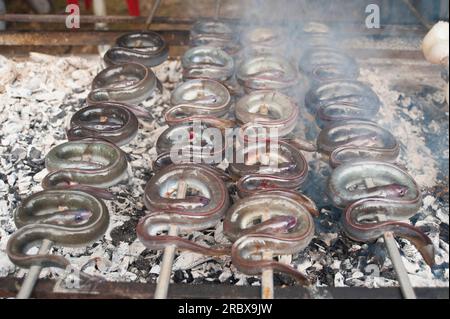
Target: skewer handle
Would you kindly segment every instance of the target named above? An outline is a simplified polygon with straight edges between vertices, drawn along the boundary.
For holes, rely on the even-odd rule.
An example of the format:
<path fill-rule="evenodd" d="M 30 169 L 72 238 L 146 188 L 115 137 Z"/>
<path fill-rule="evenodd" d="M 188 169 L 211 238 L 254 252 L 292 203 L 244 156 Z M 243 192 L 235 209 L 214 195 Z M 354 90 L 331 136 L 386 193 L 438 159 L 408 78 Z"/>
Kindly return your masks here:
<path fill-rule="evenodd" d="M 394 268 L 396 272 L 402 294 L 405 299 L 417 299 L 416 295 L 409 279 L 407 271 L 402 261 L 397 244 L 392 232 L 386 232 L 384 235 L 384 241 Z"/>
<path fill-rule="evenodd" d="M 176 249 L 176 245 L 172 245 L 165 248 L 162 261 L 161 268 L 154 297 L 156 299 L 167 299 L 168 292 L 172 270 Z M 178 236 L 178 230 L 176 226 L 171 225 L 169 229 L 168 236 Z"/>
<path fill-rule="evenodd" d="M 399 282 L 400 288 L 405 299 L 416 299 L 416 295 L 409 279 L 407 271 L 402 261 L 400 253 L 396 241 L 392 232 L 386 232 L 384 235 L 384 241 L 391 260 Z M 365 183 L 367 188 L 371 188 L 376 186 L 371 178 L 369 179 L 365 179 Z M 379 218 L 380 221 L 384 221 L 383 218 Z"/>
<path fill-rule="evenodd" d="M 261 298 L 269 300 L 274 299 L 274 291 L 273 270 L 271 269 L 264 269 L 262 273 L 261 282 L 261 290 L 262 288 L 261 295 L 262 293 Z M 274 257 L 273 256 L 272 252 L 264 252 L 262 256 L 263 260 L 270 260 Z M 262 218 L 262 222 L 267 221 L 269 218 L 268 214 L 264 214 Z"/>
<path fill-rule="evenodd" d="M 172 270 L 176 249 L 176 245 L 171 245 L 166 247 L 163 254 L 163 258 L 160 272 L 154 297 L 156 299 L 167 299 L 168 292 Z M 178 184 L 177 197 L 178 199 L 182 199 L 186 197 L 187 189 L 187 183 L 181 179 Z M 175 225 L 170 225 L 168 233 L 169 236 L 178 236 L 178 229 Z"/>
<path fill-rule="evenodd" d="M 27 299 L 31 297 L 32 292 L 41 272 L 42 267 L 38 265 L 34 266 L 31 266 L 28 272 L 16 297 L 18 299 Z M 49 250 L 50 250 L 53 243 L 50 240 L 44 239 L 39 250 L 38 254 L 41 255 L 48 254 Z"/>
<path fill-rule="evenodd" d="M 147 30 L 151 28 L 150 27 L 153 21 L 153 19 L 162 1 L 163 0 L 155 0 L 155 1 L 146 22 L 146 28 Z"/>
<path fill-rule="evenodd" d="M 274 287 L 273 274 L 273 270 L 271 269 L 264 269 L 262 273 L 261 283 L 262 287 L 262 299 L 270 300 L 274 299 Z M 263 258 L 268 260 L 273 258 L 273 257 L 272 253 L 263 253 Z"/>

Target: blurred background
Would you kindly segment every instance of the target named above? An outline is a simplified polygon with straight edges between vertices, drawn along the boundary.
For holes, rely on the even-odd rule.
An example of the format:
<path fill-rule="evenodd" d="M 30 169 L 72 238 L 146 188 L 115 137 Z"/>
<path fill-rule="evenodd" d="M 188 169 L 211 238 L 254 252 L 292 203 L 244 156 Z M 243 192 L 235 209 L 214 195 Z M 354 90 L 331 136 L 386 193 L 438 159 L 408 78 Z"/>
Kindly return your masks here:
<path fill-rule="evenodd" d="M 290 9 L 294 1 L 298 10 L 288 10 L 283 16 L 297 19 L 320 20 L 325 19 L 338 22 L 343 21 L 347 22 L 360 23 L 366 19 L 365 7 L 370 4 L 379 4 L 381 11 L 381 18 L 382 24 L 418 24 L 417 17 L 406 3 L 408 2 L 427 20 L 431 22 L 441 19 L 448 20 L 449 6 L 449 0 L 221 0 L 221 17 L 238 18 L 244 15 L 246 6 L 263 6 L 268 3 L 277 3 L 277 8 L 283 9 L 283 3 L 289 3 Z M 166 16 L 184 18 L 193 18 L 214 16 L 216 0 L 163 0 L 156 16 Z M 0 0 L 5 2 L 6 13 L 20 13 L 41 12 L 63 13 L 67 2 L 76 2 L 78 1 L 55 0 Z M 127 4 L 139 2 L 138 9 L 132 8 L 132 14 L 148 15 L 154 0 L 131 1 L 123 0 L 105 0 L 108 15 L 128 15 L 130 12 Z M 81 12 L 85 14 L 92 14 L 92 0 L 80 0 Z"/>

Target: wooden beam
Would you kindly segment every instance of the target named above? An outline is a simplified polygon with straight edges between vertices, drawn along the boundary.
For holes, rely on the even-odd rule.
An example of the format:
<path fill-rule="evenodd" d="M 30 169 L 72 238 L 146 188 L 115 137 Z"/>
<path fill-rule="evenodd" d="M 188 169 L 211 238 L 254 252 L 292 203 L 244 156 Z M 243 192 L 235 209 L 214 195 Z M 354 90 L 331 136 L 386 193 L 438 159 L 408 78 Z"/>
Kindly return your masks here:
<path fill-rule="evenodd" d="M 157 285 L 152 284 L 101 282 L 97 284 L 95 291 L 91 293 L 61 292 L 54 292 L 54 288 L 56 281 L 48 280 L 39 280 L 32 295 L 32 298 L 50 299 L 153 299 L 153 293 Z M 246 286 L 237 286 L 222 284 L 199 285 L 177 284 L 172 284 L 169 294 L 169 298 L 180 299 L 260 299 L 260 287 Z M 318 288 L 318 294 L 327 298 L 340 299 L 402 299 L 400 288 L 379 288 L 375 289 L 361 288 Z M 307 289 L 300 287 L 292 286 L 294 287 L 275 287 L 275 294 L 276 298 L 285 299 L 307 299 L 311 298 Z M 20 286 L 21 280 L 9 277 L 5 278 L 0 278 L 0 298 L 8 298 L 15 297 Z M 416 288 L 418 298 L 425 299 L 449 299 L 449 292 L 448 288 Z"/>

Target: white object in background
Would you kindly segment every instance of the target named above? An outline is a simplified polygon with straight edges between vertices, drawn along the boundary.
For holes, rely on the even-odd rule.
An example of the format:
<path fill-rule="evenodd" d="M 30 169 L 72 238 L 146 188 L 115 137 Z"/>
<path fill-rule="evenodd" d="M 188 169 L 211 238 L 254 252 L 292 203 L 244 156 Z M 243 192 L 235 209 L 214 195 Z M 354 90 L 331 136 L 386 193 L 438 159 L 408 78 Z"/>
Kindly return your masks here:
<path fill-rule="evenodd" d="M 106 4 L 104 0 L 94 0 L 93 3 L 93 10 L 95 15 L 98 16 L 106 16 L 107 14 Z M 110 46 L 108 45 L 99 45 L 98 48 L 99 54 L 103 57 L 104 54 L 109 50 Z M 96 23 L 95 28 L 98 30 L 107 30 L 108 28 L 106 23 Z"/>
<path fill-rule="evenodd" d="M 449 23 L 447 22 L 440 21 L 431 29 L 425 37 L 423 41 L 422 48 L 425 56 L 428 61 L 434 64 L 439 64 L 448 65 L 449 49 Z"/>
<path fill-rule="evenodd" d="M 446 66 L 448 69 L 449 63 L 449 22 L 440 21 L 431 29 L 425 37 L 423 41 L 422 48 L 426 59 L 430 62 L 434 64 L 440 64 Z M 449 85 L 447 82 L 446 89 L 446 99 L 448 105 L 449 103 Z"/>
<path fill-rule="evenodd" d="M 93 3 L 93 10 L 95 15 L 98 16 L 106 16 L 107 14 L 106 5 L 104 0 L 94 0 Z M 105 29 L 106 29 L 107 25 L 104 23 L 97 23 L 96 26 L 96 28 L 100 30 Z"/>

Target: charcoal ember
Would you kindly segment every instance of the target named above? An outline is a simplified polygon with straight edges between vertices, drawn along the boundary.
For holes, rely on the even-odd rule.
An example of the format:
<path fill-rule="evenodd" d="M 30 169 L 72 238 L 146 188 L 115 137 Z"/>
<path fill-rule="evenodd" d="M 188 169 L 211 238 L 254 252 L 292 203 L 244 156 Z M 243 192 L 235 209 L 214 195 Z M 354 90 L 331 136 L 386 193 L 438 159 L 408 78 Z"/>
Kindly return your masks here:
<path fill-rule="evenodd" d="M 322 272 L 318 273 L 316 273 L 318 279 L 322 285 L 333 286 L 334 286 L 334 281 L 335 275 L 339 272 L 336 270 L 331 268 L 330 266 L 326 265 L 325 267 L 324 265 Z"/>
<path fill-rule="evenodd" d="M 365 269 L 367 267 L 368 263 L 368 252 L 366 251 L 365 250 L 364 255 L 358 257 L 357 260 L 357 265 L 356 269 L 360 270 L 360 271 Z"/>
<path fill-rule="evenodd" d="M 206 282 L 205 278 L 201 277 L 196 277 L 198 278 L 195 278 L 191 284 L 196 285 L 198 285 L 207 284 L 207 280 Z"/>
<path fill-rule="evenodd" d="M 192 272 L 189 268 L 188 270 L 186 270 L 187 277 L 186 282 L 189 284 L 193 282 L 194 280 L 194 276 L 193 278 Z"/>
<path fill-rule="evenodd" d="M 239 279 L 238 279 L 233 276 L 231 276 L 231 277 L 227 279 L 224 283 L 226 283 L 232 285 L 236 285 L 239 281 Z"/>
<path fill-rule="evenodd" d="M 136 219 L 132 219 L 128 221 L 127 221 L 121 226 L 117 227 L 112 230 L 110 235 L 112 239 L 112 243 L 115 245 L 119 244 L 121 242 L 125 242 L 130 243 L 134 241 L 137 237 L 136 232 L 136 227 L 138 222 Z"/>
<path fill-rule="evenodd" d="M 441 223 L 439 226 L 439 236 L 441 240 L 448 243 L 449 239 L 449 225 L 444 223 Z"/>
<path fill-rule="evenodd" d="M 390 266 L 390 268 L 383 270 L 380 272 L 380 276 L 379 277 L 389 280 L 397 281 L 397 277 L 395 271 Z"/>
<path fill-rule="evenodd" d="M 53 122 L 56 122 L 61 119 L 64 119 L 67 115 L 66 111 L 64 110 L 62 110 L 59 112 L 51 118 L 52 123 Z"/>
<path fill-rule="evenodd" d="M 388 254 L 385 246 L 383 242 L 382 241 L 378 241 L 375 243 L 371 243 L 368 248 L 369 253 L 368 254 L 368 262 L 376 264 L 380 266 L 381 267 L 385 262 L 388 257 Z"/>
<path fill-rule="evenodd" d="M 316 247 L 314 248 L 320 247 L 324 249 L 329 246 L 324 242 L 324 241 L 319 238 L 313 238 L 311 241 L 311 242 L 310 246 L 305 249 L 314 249 L 311 247 Z"/>
<path fill-rule="evenodd" d="M 29 151 L 28 156 L 31 160 L 37 160 L 41 159 L 42 155 L 42 152 L 33 146 L 32 146 Z"/>
<path fill-rule="evenodd" d="M 278 273 L 274 273 L 273 279 L 274 283 L 274 286 L 292 286 L 296 284 L 296 281 L 289 276 L 284 274 Z"/>
<path fill-rule="evenodd" d="M 177 271 L 173 272 L 173 281 L 176 283 L 182 283 L 185 279 L 184 271 L 180 270 L 175 270 Z"/>
<path fill-rule="evenodd" d="M 127 199 L 126 195 L 124 196 L 123 194 L 119 194 L 118 196 L 117 194 L 117 200 L 120 204 L 124 204 L 127 200 L 126 197 Z"/>
<path fill-rule="evenodd" d="M 341 270 L 349 271 L 349 270 L 353 269 L 353 266 L 350 260 L 351 259 L 345 259 L 341 264 Z"/>
<path fill-rule="evenodd" d="M 145 277 L 145 280 L 147 283 L 156 284 L 158 279 L 158 275 L 154 274 L 147 274 L 149 275 Z"/>
<path fill-rule="evenodd" d="M 260 283 L 260 279 L 256 277 L 248 277 L 246 281 L 247 281 L 248 285 L 252 286 L 253 285 L 256 283 Z"/>
<path fill-rule="evenodd" d="M 331 244 L 330 251 L 333 255 L 333 256 L 337 256 L 339 259 L 344 260 L 348 255 L 349 249 L 349 245 L 345 242 L 345 238 L 343 236 L 342 238 L 338 238 Z"/>

